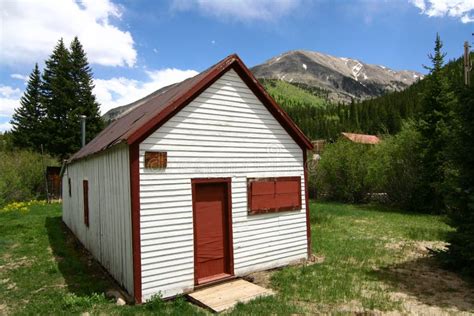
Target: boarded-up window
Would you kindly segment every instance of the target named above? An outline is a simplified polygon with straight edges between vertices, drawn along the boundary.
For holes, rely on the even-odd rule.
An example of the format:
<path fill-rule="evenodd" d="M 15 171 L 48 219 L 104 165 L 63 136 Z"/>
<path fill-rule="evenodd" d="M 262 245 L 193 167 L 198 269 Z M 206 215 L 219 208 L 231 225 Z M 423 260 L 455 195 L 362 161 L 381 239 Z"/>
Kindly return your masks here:
<path fill-rule="evenodd" d="M 301 209 L 301 177 L 280 177 L 276 178 L 268 178 L 248 179 L 248 210 L 249 214 L 255 214 L 286 211 L 297 210 Z"/>
<path fill-rule="evenodd" d="M 84 211 L 84 223 L 88 228 L 89 226 L 89 207 L 88 188 L 88 180 L 83 180 L 83 201 Z"/>
<path fill-rule="evenodd" d="M 147 152 L 149 151 L 145 152 L 145 168 L 152 169 L 165 169 L 167 165 L 167 152 Z"/>

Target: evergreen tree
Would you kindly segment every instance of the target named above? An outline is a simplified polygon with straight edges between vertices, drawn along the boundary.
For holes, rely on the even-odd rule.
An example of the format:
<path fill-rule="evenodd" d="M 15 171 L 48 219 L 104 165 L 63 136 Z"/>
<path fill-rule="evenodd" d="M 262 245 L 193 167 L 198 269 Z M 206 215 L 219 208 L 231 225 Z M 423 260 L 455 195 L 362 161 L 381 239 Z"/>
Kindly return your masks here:
<path fill-rule="evenodd" d="M 462 76 L 463 70 L 461 63 L 459 68 L 457 68 L 458 80 L 456 88 L 456 92 L 458 99 L 456 110 L 456 125 L 459 126 L 456 139 L 453 143 L 453 148 L 452 152 L 457 170 L 457 180 L 451 193 L 448 200 L 448 213 L 456 229 L 453 233 L 450 239 L 449 254 L 449 260 L 456 266 L 464 270 L 474 276 L 474 86 L 467 87 L 464 85 Z"/>
<path fill-rule="evenodd" d="M 425 89 L 422 101 L 422 108 L 418 125 L 418 130 L 420 131 L 422 139 L 421 144 L 421 151 L 422 169 L 420 173 L 423 184 L 423 192 L 420 192 L 422 199 L 426 202 L 422 205 L 424 211 L 439 212 L 444 209 L 444 202 L 442 189 L 444 180 L 443 166 L 445 162 L 445 149 L 449 133 L 449 106 L 450 102 L 448 88 L 449 90 L 448 81 L 442 70 L 445 55 L 442 51 L 442 43 L 438 34 L 435 41 L 434 55 L 428 55 L 432 63 L 432 67 L 426 67 L 430 72 L 430 79 Z"/>
<path fill-rule="evenodd" d="M 16 109 L 12 117 L 11 123 L 13 127 L 12 130 L 12 139 L 15 146 L 22 148 L 28 148 L 34 150 L 39 151 L 41 145 L 44 141 L 42 130 L 45 113 L 44 107 L 41 103 L 41 76 L 37 63 L 29 77 L 26 89 L 20 100 L 20 107 Z"/>
<path fill-rule="evenodd" d="M 47 113 L 44 132 L 47 137 L 46 150 L 53 155 L 58 156 L 63 160 L 78 147 L 74 144 L 77 140 L 75 129 L 79 129 L 79 123 L 71 125 L 71 115 L 74 105 L 74 85 L 70 75 L 71 71 L 71 65 L 69 53 L 61 38 L 46 63 L 43 75 L 42 94 L 42 101 Z"/>
<path fill-rule="evenodd" d="M 91 140 L 103 127 L 103 122 L 99 114 L 99 107 L 92 92 L 93 88 L 92 72 L 88 64 L 86 55 L 79 41 L 76 37 L 71 44 L 70 51 L 66 48 L 62 39 L 57 44 L 52 54 L 47 61 L 43 76 L 42 93 L 42 102 L 46 110 L 45 131 L 47 137 L 46 148 L 48 152 L 63 159 L 80 149 L 81 141 L 80 115 L 85 115 L 87 119 L 87 140 Z"/>
<path fill-rule="evenodd" d="M 93 93 L 94 86 L 92 77 L 93 77 L 92 71 L 89 66 L 85 51 L 82 46 L 77 37 L 75 37 L 72 42 L 70 48 L 71 75 L 74 93 L 73 100 L 74 109 L 70 114 L 71 119 L 77 123 L 77 117 L 84 114 L 87 118 L 86 137 L 86 142 L 91 140 L 104 128 L 104 123 L 99 112 L 99 106 Z M 80 128 L 75 129 L 77 140 L 80 139 Z M 76 145 L 78 150 L 80 145 L 79 140 Z"/>

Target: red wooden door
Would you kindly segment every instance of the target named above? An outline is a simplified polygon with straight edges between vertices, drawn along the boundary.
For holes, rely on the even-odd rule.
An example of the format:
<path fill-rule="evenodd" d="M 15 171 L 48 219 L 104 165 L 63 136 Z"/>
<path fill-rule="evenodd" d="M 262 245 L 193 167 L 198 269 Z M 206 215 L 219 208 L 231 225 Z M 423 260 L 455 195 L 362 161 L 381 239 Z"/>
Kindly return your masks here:
<path fill-rule="evenodd" d="M 228 182 L 208 182 L 211 180 L 201 180 L 202 182 L 196 179 L 193 185 L 194 225 L 195 259 L 195 278 L 196 284 L 200 284 L 220 279 L 231 275 L 230 230 L 230 218 L 229 205 Z"/>

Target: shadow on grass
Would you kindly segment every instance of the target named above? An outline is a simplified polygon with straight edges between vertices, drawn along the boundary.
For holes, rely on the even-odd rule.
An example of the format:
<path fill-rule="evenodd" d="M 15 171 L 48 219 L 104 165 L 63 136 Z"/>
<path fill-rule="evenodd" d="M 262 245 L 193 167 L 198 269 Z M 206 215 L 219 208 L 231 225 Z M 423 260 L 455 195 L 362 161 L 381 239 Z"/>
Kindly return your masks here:
<path fill-rule="evenodd" d="M 74 236 L 62 221 L 60 216 L 56 217 L 47 217 L 45 220 L 45 225 L 48 235 L 50 245 L 59 270 L 64 278 L 68 292 L 72 293 L 78 296 L 90 296 L 96 293 L 103 293 L 110 288 L 119 289 L 118 285 Z"/>
<path fill-rule="evenodd" d="M 397 264 L 395 264 L 373 272 L 374 276 L 380 280 L 391 285 L 392 289 L 403 297 L 404 295 L 408 295 L 414 299 L 403 299 L 406 304 L 416 304 L 416 301 L 431 306 L 443 308 L 450 308 L 462 311 L 474 311 L 474 289 L 467 279 L 463 279 L 460 275 L 442 268 L 436 257 L 424 257 Z"/>

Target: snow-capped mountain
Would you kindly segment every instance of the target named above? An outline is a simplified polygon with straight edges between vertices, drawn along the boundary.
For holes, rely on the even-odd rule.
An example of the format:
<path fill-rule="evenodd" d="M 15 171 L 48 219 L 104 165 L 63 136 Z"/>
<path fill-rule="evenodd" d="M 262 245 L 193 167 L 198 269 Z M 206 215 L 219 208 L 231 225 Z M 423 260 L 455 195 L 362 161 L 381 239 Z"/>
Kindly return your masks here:
<path fill-rule="evenodd" d="M 408 70 L 396 71 L 380 65 L 367 64 L 355 59 L 333 56 L 311 51 L 296 50 L 284 53 L 252 68 L 252 72 L 259 78 L 284 80 L 288 82 L 300 83 L 328 90 L 330 99 L 338 101 L 348 101 L 352 98 L 360 100 L 378 96 L 391 91 L 400 91 L 424 77 L 418 72 Z"/>
<path fill-rule="evenodd" d="M 409 70 L 395 71 L 383 66 L 367 64 L 354 59 L 332 56 L 316 52 L 296 50 L 285 53 L 271 59 L 260 65 L 254 66 L 251 70 L 257 78 L 278 79 L 296 83 L 301 83 L 328 91 L 329 98 L 333 101 L 349 102 L 352 98 L 360 100 L 379 96 L 388 92 L 402 90 L 417 81 L 423 78 L 422 74 Z M 139 100 L 110 110 L 102 116 L 107 121 L 111 121 L 143 101 Z M 160 93 L 165 87 L 151 94 Z"/>

